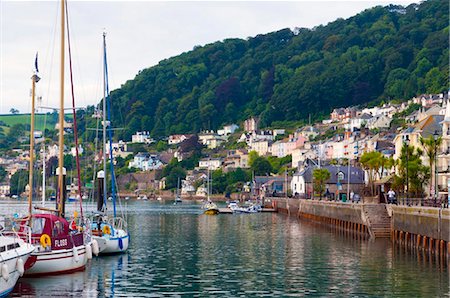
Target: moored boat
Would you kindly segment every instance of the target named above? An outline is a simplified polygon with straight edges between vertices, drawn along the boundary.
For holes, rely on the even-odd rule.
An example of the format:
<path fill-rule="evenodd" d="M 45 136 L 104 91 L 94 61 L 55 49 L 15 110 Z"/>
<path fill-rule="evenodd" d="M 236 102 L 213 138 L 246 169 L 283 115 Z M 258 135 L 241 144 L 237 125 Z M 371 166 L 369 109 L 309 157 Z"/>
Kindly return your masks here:
<path fill-rule="evenodd" d="M 58 167 L 56 171 L 58 178 L 58 184 L 55 208 L 37 207 L 42 213 L 34 213 L 32 208 L 33 196 L 33 164 L 35 152 L 34 147 L 35 84 L 39 81 L 37 65 L 37 56 L 35 61 L 36 70 L 32 77 L 32 93 L 30 139 L 29 193 L 28 198 L 28 216 L 15 220 L 18 224 L 19 234 L 21 235 L 30 229 L 31 237 L 30 242 L 35 248 L 25 264 L 25 275 L 42 275 L 66 273 L 84 269 L 87 261 L 92 255 L 90 234 L 86 227 L 82 211 L 81 196 L 80 190 L 80 206 L 81 216 L 74 212 L 71 223 L 65 219 L 65 204 L 67 193 L 64 164 L 64 74 L 65 48 L 66 0 L 61 0 L 61 70 L 60 87 L 61 91 L 59 116 Z M 74 132 L 76 147 L 78 148 L 76 121 L 76 116 L 74 122 Z M 76 156 L 78 177 L 80 172 L 77 152 Z M 70 38 L 69 43 L 69 61 L 71 61 L 70 54 Z"/>
<path fill-rule="evenodd" d="M 103 171 L 99 171 L 97 175 L 98 180 L 97 211 L 94 215 L 91 225 L 92 233 L 92 237 L 98 244 L 100 254 L 120 253 L 127 251 L 129 243 L 129 235 L 127 229 L 127 223 L 124 218 L 122 209 L 122 216 L 118 216 L 116 208 L 116 202 L 120 199 L 116 190 L 115 174 L 114 169 L 114 161 L 112 143 L 112 128 L 108 127 L 111 123 L 111 105 L 109 93 L 107 63 L 106 46 L 106 33 L 103 33 L 103 46 L 104 86 L 103 109 L 103 151 Z M 109 143 L 109 159 L 111 183 L 111 199 L 113 207 L 113 213 L 110 218 L 107 213 L 107 181 L 106 176 L 107 172 L 106 137 L 108 133 Z M 138 199 L 148 200 L 147 196 L 143 195 L 142 199 L 139 195 Z"/>
<path fill-rule="evenodd" d="M 13 289 L 19 277 L 23 275 L 25 270 L 25 264 L 34 250 L 34 246 L 29 243 L 29 233 L 23 233 L 23 237 L 21 238 L 18 233 L 11 231 L 0 231 L 0 269 L 1 273 L 0 280 L 0 297 L 6 297 Z"/>

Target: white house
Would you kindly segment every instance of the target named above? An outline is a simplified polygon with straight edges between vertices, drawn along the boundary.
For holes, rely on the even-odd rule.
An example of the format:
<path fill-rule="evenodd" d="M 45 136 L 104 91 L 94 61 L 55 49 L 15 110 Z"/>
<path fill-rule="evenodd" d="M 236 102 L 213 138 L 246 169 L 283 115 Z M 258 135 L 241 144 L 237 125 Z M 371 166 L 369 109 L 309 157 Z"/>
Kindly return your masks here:
<path fill-rule="evenodd" d="M 222 159 L 220 158 L 204 158 L 199 161 L 199 168 L 204 169 L 216 170 L 220 168 L 222 165 Z"/>
<path fill-rule="evenodd" d="M 260 141 L 256 141 L 252 142 L 250 147 L 252 151 L 255 151 L 259 154 L 257 155 L 263 156 L 269 153 L 269 148 L 271 144 L 271 141 L 265 140 L 258 140 Z"/>
<path fill-rule="evenodd" d="M 83 154 L 84 150 L 80 144 L 78 146 L 78 154 L 81 155 Z M 72 147 L 71 150 L 71 155 L 74 157 L 76 157 L 76 147 Z"/>
<path fill-rule="evenodd" d="M 375 120 L 370 122 L 367 127 L 370 129 L 385 129 L 389 128 L 392 121 L 392 118 L 389 117 L 384 115 L 380 115 L 380 116 L 375 117 Z"/>
<path fill-rule="evenodd" d="M 177 135 L 170 135 L 168 138 L 168 144 L 170 145 L 182 143 L 182 142 L 187 139 L 192 135 L 179 134 L 175 134 Z"/>
<path fill-rule="evenodd" d="M 133 168 L 131 167 L 137 168 L 143 171 L 148 171 L 152 170 L 161 169 L 163 166 L 163 164 L 156 155 L 154 155 L 147 153 L 138 153 L 134 158 L 129 164 L 129 168 Z"/>
<path fill-rule="evenodd" d="M 113 157 L 114 158 L 118 156 L 124 158 L 130 154 L 132 154 L 132 152 L 128 152 L 127 147 L 127 143 L 122 140 L 119 140 L 119 142 L 114 142 L 112 143 Z M 108 156 L 109 157 L 110 146 L 109 141 L 108 141 L 106 145 L 106 153 Z"/>
<path fill-rule="evenodd" d="M 293 168 L 297 168 L 302 164 L 308 159 L 312 159 L 313 160 L 317 159 L 317 151 L 312 149 L 307 149 L 299 148 L 292 151 L 292 166 Z"/>
<path fill-rule="evenodd" d="M 205 132 L 198 135 L 200 143 L 206 146 L 210 149 L 214 149 L 218 147 L 227 140 L 226 136 L 220 136 L 212 131 L 208 132 Z"/>
<path fill-rule="evenodd" d="M 136 134 L 132 135 L 132 143 L 144 143 L 149 144 L 154 142 L 154 140 L 150 137 L 150 133 L 147 131 L 144 131 L 140 132 L 136 132 Z"/>
<path fill-rule="evenodd" d="M 225 135 L 231 134 L 235 132 L 239 127 L 239 126 L 235 124 L 230 124 L 232 125 L 226 125 L 222 128 L 224 129 L 219 129 L 217 133 L 222 136 Z"/>

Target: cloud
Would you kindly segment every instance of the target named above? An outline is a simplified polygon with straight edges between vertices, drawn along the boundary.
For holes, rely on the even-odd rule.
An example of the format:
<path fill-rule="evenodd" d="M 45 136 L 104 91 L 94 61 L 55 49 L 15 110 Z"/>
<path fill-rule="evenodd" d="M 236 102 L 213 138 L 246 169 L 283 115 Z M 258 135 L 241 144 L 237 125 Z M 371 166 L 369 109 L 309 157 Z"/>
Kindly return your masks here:
<path fill-rule="evenodd" d="M 333 21 L 338 18 L 347 18 L 375 5 L 387 5 L 387 1 L 366 1 L 262 2 L 253 1 L 241 2 L 153 2 L 149 1 L 131 2 L 105 1 L 101 2 L 83 1 L 69 1 L 69 8 L 74 68 L 78 107 L 97 103 L 101 97 L 102 45 L 101 35 L 105 27 L 107 31 L 108 57 L 111 89 L 117 88 L 127 80 L 134 78 L 138 71 L 156 64 L 162 60 L 190 50 L 197 45 L 202 45 L 229 38 L 245 38 L 286 28 L 303 27 L 312 27 Z M 42 80 L 39 84 L 38 94 L 43 95 L 43 105 L 57 106 L 59 93 L 59 22 L 58 18 L 59 2 L 8 2 L 0 1 L 1 32 L 0 79 L 0 113 L 7 113 L 12 106 L 23 112 L 30 112 L 30 79 L 32 72 L 35 52 L 39 51 Z M 69 88 L 67 83 L 66 92 L 66 102 L 69 103 Z M 390 1 L 407 5 L 413 1 Z"/>

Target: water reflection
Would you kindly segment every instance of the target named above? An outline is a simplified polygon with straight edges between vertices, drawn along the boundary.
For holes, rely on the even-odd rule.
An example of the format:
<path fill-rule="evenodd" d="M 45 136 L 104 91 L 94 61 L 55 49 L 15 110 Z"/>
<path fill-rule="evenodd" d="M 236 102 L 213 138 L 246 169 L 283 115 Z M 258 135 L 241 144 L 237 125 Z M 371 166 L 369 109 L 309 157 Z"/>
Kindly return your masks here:
<path fill-rule="evenodd" d="M 208 216 L 202 215 L 198 204 L 185 204 L 175 205 L 156 202 L 130 202 L 127 207 L 131 244 L 127 254 L 95 258 L 88 264 L 86 271 L 70 275 L 35 279 L 21 279 L 13 294 L 17 297 L 77 296 L 82 297 L 155 297 L 172 296 L 205 297 L 209 296 L 228 297 L 268 296 L 273 297 L 289 296 L 354 297 L 406 296 L 443 297 L 448 296 L 449 283 L 447 266 L 427 254 L 409 252 L 392 245 L 389 240 L 369 241 L 357 235 L 344 233 L 317 223 L 294 219 L 275 214 L 253 214 Z M 0 213 L 4 210 L 0 204 Z"/>

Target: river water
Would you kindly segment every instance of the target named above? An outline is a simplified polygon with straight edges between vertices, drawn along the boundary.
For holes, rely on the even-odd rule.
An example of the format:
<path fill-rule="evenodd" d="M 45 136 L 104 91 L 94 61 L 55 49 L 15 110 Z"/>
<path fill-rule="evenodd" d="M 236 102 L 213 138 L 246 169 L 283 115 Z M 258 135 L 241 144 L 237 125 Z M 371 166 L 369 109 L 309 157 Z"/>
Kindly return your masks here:
<path fill-rule="evenodd" d="M 127 203 L 126 208 L 131 241 L 129 251 L 125 254 L 94 258 L 88 265 L 85 271 L 67 275 L 38 278 L 21 278 L 11 296 L 16 297 L 285 297 L 289 296 L 328 297 L 449 297 L 449 271 L 446 261 L 442 262 L 432 256 L 409 252 L 392 246 L 389 240 L 379 240 L 373 241 L 355 238 L 335 231 L 327 227 L 273 213 L 209 216 L 201 214 L 200 204 L 186 203 L 177 206 L 167 202 L 136 201 Z M 0 201 L 0 215 L 26 211 L 26 205 L 22 203 Z M 68 211 L 73 210 L 74 206 L 69 204 Z"/>

